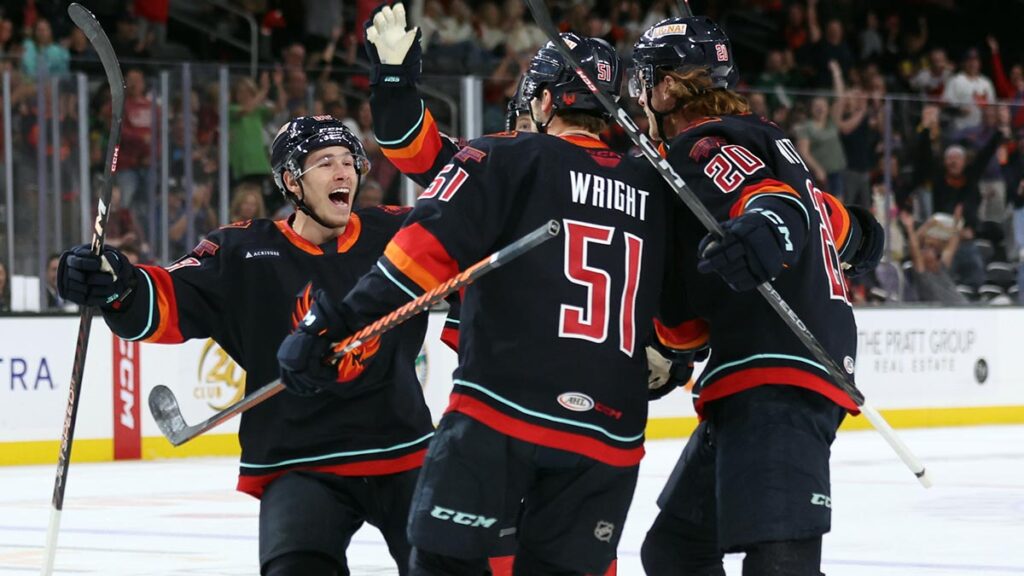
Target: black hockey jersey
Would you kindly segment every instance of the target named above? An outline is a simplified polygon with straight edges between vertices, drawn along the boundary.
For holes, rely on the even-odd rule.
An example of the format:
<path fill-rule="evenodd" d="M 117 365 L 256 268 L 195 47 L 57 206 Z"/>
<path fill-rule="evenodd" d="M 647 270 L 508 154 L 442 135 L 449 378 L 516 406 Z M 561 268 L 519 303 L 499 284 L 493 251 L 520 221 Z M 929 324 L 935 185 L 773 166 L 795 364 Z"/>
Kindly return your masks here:
<path fill-rule="evenodd" d="M 400 171 L 421 186 L 426 187 L 466 142 L 452 138 L 440 132 L 432 115 L 414 87 L 410 86 L 395 87 L 379 85 L 373 88 L 371 99 L 375 136 L 385 157 Z"/>
<path fill-rule="evenodd" d="M 178 343 L 191 338 L 213 338 L 247 372 L 246 389 L 251 392 L 279 376 L 276 349 L 302 316 L 296 298 L 307 284 L 341 296 L 354 286 L 358 278 L 373 266 L 410 209 L 384 206 L 355 212 L 341 237 L 317 247 L 294 232 L 289 220 L 275 221 L 260 219 L 226 226 L 210 234 L 189 254 L 166 268 L 140 265 L 136 293 L 123 310 L 104 313 L 109 327 L 122 338 L 160 343 Z M 267 484 L 286 470 L 302 467 L 348 476 L 389 474 L 419 467 L 434 428 L 413 366 L 426 331 L 427 315 L 420 315 L 382 336 L 380 350 L 360 378 L 309 398 L 283 392 L 242 414 L 239 435 L 242 451 L 238 489 L 258 497 Z"/>
<path fill-rule="evenodd" d="M 575 452 L 615 466 L 634 466 L 642 457 L 647 408 L 645 342 L 662 294 L 672 295 L 662 287 L 668 253 L 671 200 L 649 164 L 611 151 L 601 141 L 586 137 L 509 133 L 479 138 L 460 150 L 421 196 L 405 225 L 388 246 L 376 266 L 345 299 L 342 308 L 353 329 L 411 299 L 553 218 L 561 221 L 563 234 L 467 287 L 462 304 L 458 367 L 448 410 L 462 412 L 510 436 L 530 442 Z"/>
<path fill-rule="evenodd" d="M 808 232 L 797 263 L 780 274 L 773 285 L 839 365 L 853 375 L 856 352 L 856 328 L 838 252 L 849 234 L 849 218 L 844 211 L 833 211 L 838 204 L 817 188 L 791 140 L 774 124 L 751 114 L 707 118 L 691 125 L 670 143 L 667 159 L 718 221 L 730 220 L 769 198 L 794 206 Z M 821 393 L 854 413 L 856 405 L 830 382 L 829 374 L 756 291 L 735 293 L 716 274 L 701 274 L 696 270 L 697 247 L 707 231 L 685 207 L 679 207 L 676 231 L 681 248 L 688 304 L 698 318 L 692 326 L 697 333 L 702 323 L 710 333 L 711 357 L 697 384 L 699 393 L 696 405 L 699 412 L 705 403 L 761 384 L 784 384 L 807 388 Z"/>

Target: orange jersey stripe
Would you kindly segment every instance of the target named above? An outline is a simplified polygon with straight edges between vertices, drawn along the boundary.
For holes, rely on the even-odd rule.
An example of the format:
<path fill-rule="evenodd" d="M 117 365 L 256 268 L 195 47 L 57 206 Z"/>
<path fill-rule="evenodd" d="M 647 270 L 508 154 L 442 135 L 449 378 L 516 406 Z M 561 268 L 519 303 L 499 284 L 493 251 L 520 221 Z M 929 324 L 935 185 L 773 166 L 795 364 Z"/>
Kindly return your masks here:
<path fill-rule="evenodd" d="M 830 223 L 836 250 L 841 253 L 849 239 L 850 229 L 851 231 L 850 215 L 840 200 L 828 193 L 823 193 L 823 198 L 828 209 L 828 218 Z"/>
<path fill-rule="evenodd" d="M 442 147 L 441 137 L 430 111 L 426 109 L 420 130 L 416 137 L 406 146 L 399 148 L 380 147 L 383 153 L 400 172 L 418 174 L 428 171 L 433 165 Z"/>
<path fill-rule="evenodd" d="M 163 343 L 168 344 L 185 342 L 180 331 L 175 290 L 170 275 L 165 269 L 156 266 L 140 265 L 139 267 L 145 270 L 153 280 L 154 297 L 159 311 L 159 318 L 157 328 L 143 341 L 154 343 Z"/>
<path fill-rule="evenodd" d="M 431 289 L 458 273 L 458 265 L 449 255 L 437 238 L 417 222 L 400 230 L 385 249 L 385 257 L 400 271 L 424 290 Z"/>
<path fill-rule="evenodd" d="M 800 194 L 787 184 L 778 180 L 770 179 L 765 179 L 758 183 L 747 186 L 742 189 L 740 196 L 732 206 L 730 210 L 730 217 L 734 218 L 742 214 L 750 201 L 760 195 L 768 193 L 780 193 L 790 195 L 800 201 Z"/>
<path fill-rule="evenodd" d="M 709 341 L 709 328 L 707 323 L 701 319 L 690 320 L 673 327 L 668 327 L 655 318 L 654 325 L 656 334 L 660 342 L 667 347 L 676 350 L 693 350 L 703 346 Z"/>

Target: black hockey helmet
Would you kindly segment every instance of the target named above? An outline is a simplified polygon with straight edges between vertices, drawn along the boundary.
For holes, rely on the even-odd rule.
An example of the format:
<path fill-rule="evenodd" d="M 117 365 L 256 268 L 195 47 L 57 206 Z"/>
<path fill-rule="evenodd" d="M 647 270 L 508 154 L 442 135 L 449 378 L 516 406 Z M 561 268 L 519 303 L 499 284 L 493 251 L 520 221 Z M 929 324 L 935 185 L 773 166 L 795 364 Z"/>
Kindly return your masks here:
<path fill-rule="evenodd" d="M 369 172 L 370 164 L 361 141 L 348 127 L 339 120 L 329 115 L 299 117 L 292 120 L 278 133 L 271 146 L 271 164 L 275 183 L 283 193 L 288 194 L 283 175 L 285 171 L 290 171 L 297 179 L 301 176 L 304 159 L 313 151 L 333 146 L 343 146 L 350 150 L 355 160 L 356 169 L 359 176 L 363 176 Z"/>
<path fill-rule="evenodd" d="M 524 85 L 527 81 L 527 75 L 523 74 L 518 81 L 517 88 L 513 96 L 508 103 L 506 115 L 506 131 L 511 131 L 515 130 L 517 120 L 519 116 L 530 113 L 530 107 L 529 103 L 530 97 L 525 94 Z"/>
<path fill-rule="evenodd" d="M 575 72 L 572 66 L 567 63 L 553 44 L 549 41 L 533 58 L 521 82 L 520 91 L 527 107 L 530 101 L 546 88 L 552 93 L 554 108 L 594 112 L 608 118 L 608 113 Z M 613 101 L 618 100 L 622 76 L 621 66 L 614 48 L 603 39 L 580 36 L 574 33 L 562 33 L 561 39 L 580 62 L 584 71 L 603 93 Z"/>
<path fill-rule="evenodd" d="M 656 83 L 656 70 L 683 71 L 694 68 L 705 68 L 709 70 L 713 87 L 732 89 L 737 84 L 738 72 L 734 63 L 730 40 L 721 28 L 708 17 L 700 17 L 668 18 L 656 24 L 644 32 L 635 44 L 632 57 L 634 69 L 628 83 L 631 97 L 639 97 L 644 85 L 651 87 Z"/>

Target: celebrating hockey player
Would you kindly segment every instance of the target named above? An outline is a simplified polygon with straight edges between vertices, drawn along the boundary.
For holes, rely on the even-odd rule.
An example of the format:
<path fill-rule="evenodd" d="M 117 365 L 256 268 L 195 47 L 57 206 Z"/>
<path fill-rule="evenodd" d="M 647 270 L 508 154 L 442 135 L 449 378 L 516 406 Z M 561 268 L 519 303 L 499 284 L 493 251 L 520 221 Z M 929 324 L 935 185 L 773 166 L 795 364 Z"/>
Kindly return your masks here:
<path fill-rule="evenodd" d="M 723 575 L 723 552 L 745 552 L 743 575 L 818 576 L 822 535 L 830 530 L 829 453 L 837 429 L 847 412 L 856 413 L 856 404 L 830 382 L 830 376 L 753 288 L 770 280 L 837 362 L 853 374 L 857 334 L 841 263 L 844 259 L 866 268 L 876 263 L 882 250 L 877 222 L 864 210 L 845 210 L 819 189 L 790 139 L 772 123 L 751 114 L 744 99 L 732 91 L 737 75 L 728 38 L 710 19 L 690 17 L 665 20 L 647 30 L 634 46 L 635 75 L 629 85 L 649 118 L 651 136 L 667 143 L 668 161 L 722 225 L 725 237 L 714 239 L 689 211 L 681 208 L 675 231 L 686 273 L 688 304 L 709 330 L 712 355 L 696 387 L 695 405 L 701 419 L 659 499 L 661 510 L 643 545 L 642 559 L 648 575 Z"/>
<path fill-rule="evenodd" d="M 522 505 L 514 573 L 535 575 L 602 573 L 614 557 L 642 455 L 647 408 L 645 339 L 663 291 L 670 201 L 652 169 L 608 149 L 598 138 L 608 119 L 600 105 L 550 44 L 535 55 L 524 83 L 534 119 L 548 134 L 507 133 L 476 139 L 460 150 L 421 196 L 407 222 L 386 249 L 385 254 L 342 303 L 320 300 L 313 306 L 331 320 L 320 335 L 301 330 L 286 338 L 279 353 L 284 374 L 320 370 L 321 356 L 295 357 L 293 349 L 317 349 L 309 340 L 337 340 L 432 287 L 492 250 L 553 217 L 563 222 L 563 241 L 548 243 L 466 289 L 463 300 L 459 352 L 451 402 L 428 453 L 410 517 L 413 574 L 483 574 L 501 528 L 513 522 Z M 613 49 L 603 41 L 567 34 L 565 38 L 608 97 L 617 97 L 621 69 Z"/>
<path fill-rule="evenodd" d="M 247 372 L 247 389 L 253 390 L 279 376 L 275 351 L 322 290 L 343 296 L 379 257 L 409 210 L 387 206 L 352 212 L 361 177 L 370 169 L 361 142 L 339 121 L 329 116 L 299 117 L 286 124 L 273 141 L 271 159 L 276 183 L 297 212 L 282 222 L 260 219 L 231 224 L 208 235 L 188 254 L 169 267 L 133 266 L 116 250 L 106 247 L 103 256 L 112 271 L 84 245 L 64 253 L 59 270 L 61 294 L 72 302 L 100 306 L 109 328 L 124 339 L 171 344 L 194 338 L 214 338 Z M 260 499 L 259 556 L 262 574 L 273 576 L 334 576 L 348 573 L 345 550 L 354 532 L 365 522 L 380 528 L 402 575 L 406 573 L 410 550 L 405 531 L 411 497 L 433 428 L 413 366 L 426 330 L 426 317 L 421 315 L 357 350 L 342 363 L 313 374 L 293 375 L 287 386 L 305 395 L 280 394 L 242 414 L 239 435 L 242 451 L 238 489 Z M 320 392 L 324 380 L 346 382 Z M 317 329 L 312 321 L 303 329 Z"/>

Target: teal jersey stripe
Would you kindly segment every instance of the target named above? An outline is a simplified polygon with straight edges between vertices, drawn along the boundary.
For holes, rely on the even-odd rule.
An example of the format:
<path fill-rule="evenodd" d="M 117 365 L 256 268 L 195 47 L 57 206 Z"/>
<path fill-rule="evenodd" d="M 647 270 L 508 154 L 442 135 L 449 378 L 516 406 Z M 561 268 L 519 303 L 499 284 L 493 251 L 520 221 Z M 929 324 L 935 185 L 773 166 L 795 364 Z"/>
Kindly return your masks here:
<path fill-rule="evenodd" d="M 371 454 L 382 454 L 411 447 L 429 440 L 435 433 L 431 432 L 418 439 L 385 448 L 360 450 L 335 453 L 312 457 L 292 459 L 268 464 L 253 464 L 244 462 L 240 462 L 241 468 L 258 469 L 264 469 L 297 464 L 303 464 L 333 459 Z"/>

